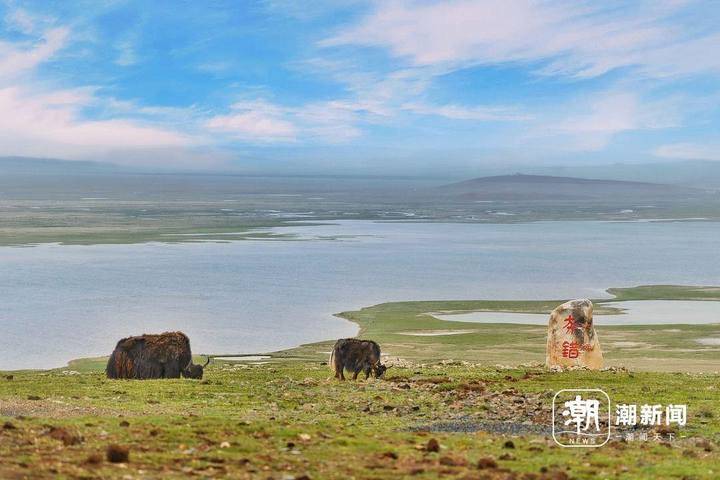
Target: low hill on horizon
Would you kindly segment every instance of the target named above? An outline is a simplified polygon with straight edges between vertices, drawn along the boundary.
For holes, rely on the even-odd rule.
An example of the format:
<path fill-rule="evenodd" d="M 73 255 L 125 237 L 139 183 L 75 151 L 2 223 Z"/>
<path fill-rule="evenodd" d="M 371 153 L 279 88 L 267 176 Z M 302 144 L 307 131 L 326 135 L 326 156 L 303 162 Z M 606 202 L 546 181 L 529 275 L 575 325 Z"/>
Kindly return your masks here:
<path fill-rule="evenodd" d="M 7 156 L 5 157 L 0 157 L 0 174 L 39 175 L 67 174 L 98 173 L 115 173 L 122 170 L 119 166 L 111 163 L 77 160 L 66 160 L 50 158 L 42 158 L 15 156 Z"/>
<path fill-rule="evenodd" d="M 444 185 L 439 188 L 444 195 L 479 201 L 486 200 L 584 200 L 634 198 L 694 198 L 709 195 L 708 191 L 697 188 L 666 184 L 644 182 L 541 175 L 514 174 L 482 177 Z"/>

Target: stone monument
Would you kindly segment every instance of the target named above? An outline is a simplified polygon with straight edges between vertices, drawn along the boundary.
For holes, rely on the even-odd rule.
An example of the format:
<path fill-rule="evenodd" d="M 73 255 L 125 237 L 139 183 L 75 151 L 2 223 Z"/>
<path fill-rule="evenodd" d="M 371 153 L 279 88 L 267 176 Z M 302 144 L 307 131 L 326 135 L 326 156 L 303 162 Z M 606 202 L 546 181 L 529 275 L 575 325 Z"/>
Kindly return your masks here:
<path fill-rule="evenodd" d="M 603 368 L 603 356 L 598 337 L 593 325 L 593 304 L 589 299 L 570 300 L 555 308 L 551 314 L 548 327 L 546 362 L 546 367 L 570 367 L 574 366 L 585 367 L 595 370 Z"/>

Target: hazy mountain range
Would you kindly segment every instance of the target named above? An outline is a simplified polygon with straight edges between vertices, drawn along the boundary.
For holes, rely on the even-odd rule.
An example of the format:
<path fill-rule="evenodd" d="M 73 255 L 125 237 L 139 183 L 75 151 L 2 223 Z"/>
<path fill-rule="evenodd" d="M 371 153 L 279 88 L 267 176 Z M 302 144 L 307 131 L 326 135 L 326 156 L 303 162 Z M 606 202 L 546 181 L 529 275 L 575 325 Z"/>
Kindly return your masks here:
<path fill-rule="evenodd" d="M 482 177 L 441 186 L 440 190 L 446 195 L 466 200 L 483 201 L 506 200 L 510 201 L 525 200 L 605 200 L 609 199 L 618 200 L 625 199 L 690 198 L 703 197 L 710 193 L 705 189 L 676 185 L 628 181 L 537 175 L 514 174 L 510 175 Z"/>
<path fill-rule="evenodd" d="M 638 164 L 619 163 L 611 165 L 579 166 L 538 166 L 516 165 L 484 167 L 473 169 L 472 174 L 464 177 L 499 177 L 517 174 L 558 177 L 571 177 L 600 180 L 611 180 L 680 185 L 713 189 L 720 188 L 720 162 L 706 161 L 678 161 Z M 67 174 L 80 175 L 84 174 L 153 173 L 153 170 L 136 167 L 121 166 L 103 162 L 83 161 L 74 161 L 44 158 L 12 157 L 0 157 L 0 174 L 46 175 Z M 256 170 L 250 171 L 243 171 L 240 166 L 231 170 L 215 172 L 219 174 L 250 174 L 255 175 L 263 173 Z M 453 173 L 444 179 L 438 178 L 438 184 L 449 183 L 453 180 L 461 180 L 463 177 Z M 187 171 L 176 171 L 173 173 L 194 173 Z M 172 171 L 164 170 L 160 173 L 172 173 Z M 313 172 L 307 172 L 307 176 L 312 176 Z M 204 175 L 212 172 L 202 171 Z M 282 176 L 278 171 L 277 175 Z"/>

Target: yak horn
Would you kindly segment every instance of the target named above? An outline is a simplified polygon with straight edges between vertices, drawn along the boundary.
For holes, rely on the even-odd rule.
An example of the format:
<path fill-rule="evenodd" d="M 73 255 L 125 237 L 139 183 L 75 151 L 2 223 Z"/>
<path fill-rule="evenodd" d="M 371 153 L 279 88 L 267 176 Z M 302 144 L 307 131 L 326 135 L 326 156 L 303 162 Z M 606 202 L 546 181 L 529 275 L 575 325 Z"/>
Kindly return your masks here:
<path fill-rule="evenodd" d="M 203 368 L 207 367 L 209 364 L 212 358 L 211 356 L 207 356 L 207 360 L 205 364 L 204 363 Z"/>

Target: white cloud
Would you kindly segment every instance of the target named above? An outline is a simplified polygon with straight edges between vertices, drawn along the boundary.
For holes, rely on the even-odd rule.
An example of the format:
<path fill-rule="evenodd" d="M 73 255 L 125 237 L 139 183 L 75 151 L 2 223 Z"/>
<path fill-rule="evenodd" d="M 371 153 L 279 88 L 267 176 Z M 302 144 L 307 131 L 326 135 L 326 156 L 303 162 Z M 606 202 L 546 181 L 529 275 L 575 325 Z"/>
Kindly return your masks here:
<path fill-rule="evenodd" d="M 14 86 L 0 89 L 0 154 L 73 158 L 83 158 L 117 149 L 125 150 L 154 148 L 185 147 L 193 145 L 194 141 L 188 136 L 178 132 L 126 119 L 92 120 L 83 119 L 81 113 L 82 108 L 96 101 L 88 89 L 68 90 L 57 90 L 45 93 L 33 92 Z"/>
<path fill-rule="evenodd" d="M 417 99 L 422 98 L 436 76 L 446 73 L 446 70 L 430 67 L 418 67 L 399 69 L 383 75 L 363 71 L 360 67 L 347 60 L 335 61 L 318 58 L 313 58 L 303 63 L 300 67 L 325 78 L 330 77 L 339 82 L 344 84 L 351 95 L 348 100 L 327 103 L 336 106 L 343 105 L 344 109 L 363 116 L 369 123 L 382 123 L 390 121 L 400 115 L 408 113 L 418 115 L 437 116 L 457 120 L 481 122 L 498 121 L 526 121 L 532 117 L 518 107 L 498 105 L 435 104 Z"/>
<path fill-rule="evenodd" d="M 581 77 L 594 77 L 620 67 L 637 67 L 648 75 L 672 75 L 720 71 L 720 61 L 711 53 L 720 49 L 720 38 L 717 33 L 700 35 L 668 20 L 674 8 L 680 8 L 682 4 L 662 2 L 637 2 L 621 8 L 607 7 L 601 2 L 547 2 L 527 0 L 456 0 L 440 2 L 396 1 L 378 2 L 374 11 L 355 25 L 321 42 L 321 46 L 357 45 L 387 48 L 395 56 L 409 59 L 416 66 L 442 65 L 457 68 L 472 65 L 518 62 L 546 62 L 537 72 L 541 74 Z"/>
<path fill-rule="evenodd" d="M 585 151 L 595 151 L 603 149 L 617 135 L 625 132 L 669 128 L 678 126 L 680 122 L 678 107 L 673 100 L 646 102 L 638 95 L 632 92 L 612 91 L 594 95 L 592 99 L 574 107 L 569 104 L 563 105 L 562 113 L 545 115 L 528 136 L 529 138 L 548 137 L 559 139 L 558 144 L 568 150 Z"/>
<path fill-rule="evenodd" d="M 235 103 L 228 114 L 211 117 L 205 123 L 206 128 L 224 133 L 233 139 L 254 143 L 280 143 L 301 141 L 305 142 L 320 141 L 334 143 L 343 142 L 358 136 L 362 133 L 356 125 L 360 120 L 361 107 L 353 103 L 337 101 L 311 103 L 296 107 L 290 107 L 272 103 L 265 100 L 255 100 Z"/>
<path fill-rule="evenodd" d="M 146 164 L 187 164 L 192 157 L 199 164 L 218 161 L 222 156 L 215 153 L 198 152 L 196 147 L 207 143 L 207 139 L 185 133 L 182 129 L 172 127 L 174 123 L 165 121 L 171 114 L 179 114 L 175 109 L 136 106 L 132 103 L 99 96 L 95 87 L 73 88 L 53 88 L 51 83 L 37 78 L 36 67 L 51 59 L 67 45 L 71 30 L 58 26 L 39 33 L 34 42 L 0 42 L 0 156 L 11 155 L 52 157 L 56 158 L 110 160 L 120 163 L 132 163 L 143 157 Z M 16 15 L 12 21 L 19 22 L 30 32 L 35 28 L 30 18 Z M 85 111 L 89 106 L 105 114 L 101 119 L 86 118 Z M 161 120 L 171 126 L 161 126 L 154 120 Z M 184 120 L 191 115 L 185 112 Z"/>
<path fill-rule="evenodd" d="M 456 120 L 491 121 L 521 121 L 531 119 L 529 115 L 518 112 L 514 109 L 507 107 L 479 106 L 445 105 L 429 105 L 421 103 L 404 103 L 401 108 L 404 110 L 423 115 L 434 115 Z"/>
<path fill-rule="evenodd" d="M 54 28 L 44 32 L 38 43 L 30 45 L 18 45 L 14 43 L 0 42 L 0 84 L 11 79 L 16 78 L 28 72 L 49 59 L 57 52 L 66 45 L 66 42 L 69 32 L 66 28 Z"/>
<path fill-rule="evenodd" d="M 720 144 L 705 144 L 683 143 L 675 143 L 661 146 L 655 149 L 653 153 L 655 156 L 672 159 L 689 160 L 705 160 L 720 161 Z"/>
<path fill-rule="evenodd" d="M 13 9 L 5 16 L 5 22 L 10 28 L 15 29 L 25 34 L 29 34 L 33 32 L 35 28 L 35 21 L 32 16 L 22 9 Z"/>
<path fill-rule="evenodd" d="M 221 115 L 210 118 L 205 124 L 208 129 L 224 132 L 237 139 L 262 142 L 285 141 L 295 141 L 298 131 L 297 126 L 285 119 L 286 111 L 280 107 L 262 100 L 249 102 L 240 102 L 231 106 L 232 112 L 226 115 Z"/>

